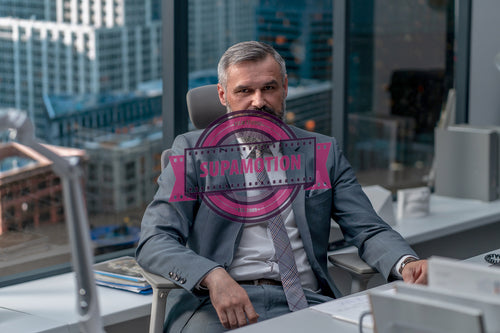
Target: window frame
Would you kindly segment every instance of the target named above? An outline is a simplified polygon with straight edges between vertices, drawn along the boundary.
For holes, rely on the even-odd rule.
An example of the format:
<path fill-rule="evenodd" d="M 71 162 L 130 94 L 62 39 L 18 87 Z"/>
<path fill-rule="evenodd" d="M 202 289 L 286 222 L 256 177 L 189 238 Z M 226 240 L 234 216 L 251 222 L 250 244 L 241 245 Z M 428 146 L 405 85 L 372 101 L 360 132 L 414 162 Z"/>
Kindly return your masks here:
<path fill-rule="evenodd" d="M 176 136 L 188 131 L 187 107 L 185 98 L 188 88 L 188 59 L 186 55 L 188 51 L 188 0 L 163 0 L 162 5 L 162 73 L 163 87 L 162 112 L 163 126 L 163 143 L 166 148 L 171 146 Z M 336 137 L 341 148 L 346 146 L 347 107 L 348 67 L 347 68 L 349 33 L 349 0 L 332 0 L 334 9 L 333 30 L 335 41 L 333 48 L 334 61 L 332 75 L 332 104 L 334 112 L 332 114 L 332 131 L 331 135 Z M 455 69 L 455 86 L 457 90 L 457 122 L 467 122 L 468 116 L 467 110 L 471 19 L 470 11 L 471 7 L 471 0 L 458 0 L 458 9 L 455 14 L 456 18 L 455 32 L 457 47 L 457 61 Z M 69 272 L 72 270 L 70 262 L 28 271 L 21 273 L 0 277 L 0 287 L 8 286 Z M 94 261 L 98 262 L 125 255 L 134 255 L 136 249 L 132 248 L 102 255 L 94 256 Z"/>

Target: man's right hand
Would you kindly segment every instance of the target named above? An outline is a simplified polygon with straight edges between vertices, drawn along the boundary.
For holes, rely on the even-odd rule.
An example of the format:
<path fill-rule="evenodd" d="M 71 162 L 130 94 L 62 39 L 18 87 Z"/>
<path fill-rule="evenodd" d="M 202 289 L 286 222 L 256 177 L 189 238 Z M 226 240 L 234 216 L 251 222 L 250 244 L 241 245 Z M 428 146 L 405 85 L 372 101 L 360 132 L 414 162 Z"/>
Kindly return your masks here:
<path fill-rule="evenodd" d="M 208 288 L 211 301 L 218 315 L 220 321 L 225 328 L 229 329 L 233 329 L 257 322 L 259 316 L 256 312 L 246 292 L 223 268 L 212 270 L 201 282 L 201 285 Z"/>

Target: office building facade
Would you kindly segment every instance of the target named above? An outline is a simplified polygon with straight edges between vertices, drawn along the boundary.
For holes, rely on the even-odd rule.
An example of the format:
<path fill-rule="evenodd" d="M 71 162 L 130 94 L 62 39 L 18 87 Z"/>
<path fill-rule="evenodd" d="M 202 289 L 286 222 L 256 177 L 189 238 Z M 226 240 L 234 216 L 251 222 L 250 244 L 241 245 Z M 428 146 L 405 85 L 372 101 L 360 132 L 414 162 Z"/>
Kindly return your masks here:
<path fill-rule="evenodd" d="M 52 169 L 52 162 L 30 148 L 15 142 L 0 145 L 0 236 L 8 231 L 21 231 L 27 228 L 37 228 L 49 224 L 63 223 L 65 220 L 63 202 L 63 191 L 60 179 Z M 63 156 L 77 156 L 85 161 L 85 152 L 79 149 L 66 148 L 49 146 L 56 154 Z"/>
<path fill-rule="evenodd" d="M 97 129 L 103 132 L 114 133 L 126 133 L 132 128 L 150 122 L 156 118 L 160 119 L 162 114 L 161 103 L 161 91 L 155 91 L 144 92 L 138 90 L 133 92 L 114 92 L 95 94 L 73 95 L 50 95 L 45 97 L 46 116 L 48 120 L 49 130 L 40 137 L 52 144 L 74 147 L 78 144 L 73 140 L 79 130 Z"/>
<path fill-rule="evenodd" d="M 332 102 L 331 83 L 327 81 L 305 83 L 304 81 L 302 85 L 295 87 L 289 87 L 288 95 L 286 100 L 287 122 L 301 128 L 327 135 L 331 132 L 331 108 Z"/>
<path fill-rule="evenodd" d="M 256 39 L 270 44 L 285 58 L 290 82 L 292 86 L 302 79 L 309 79 L 330 80 L 332 71 L 332 46 L 333 42 L 332 33 L 333 29 L 332 0 L 291 0 L 287 1 L 273 0 L 261 0 L 257 9 L 257 34 Z"/>
<path fill-rule="evenodd" d="M 89 157 L 86 182 L 87 211 L 91 214 L 112 214 L 135 208 L 142 208 L 150 201 L 157 189 L 157 178 L 161 172 L 161 153 L 165 148 L 162 142 L 162 134 L 161 123 L 137 126 L 126 133 L 106 133 L 95 130 L 78 131 L 79 145 L 86 150 Z"/>
<path fill-rule="evenodd" d="M 209 69 L 215 69 L 219 59 L 228 46 L 244 40 L 254 40 L 256 28 L 255 17 L 258 0 L 237 0 L 239 1 L 227 0 L 210 1 L 202 0 L 189 0 L 188 14 L 189 20 L 189 49 L 188 60 L 190 72 Z"/>
<path fill-rule="evenodd" d="M 37 135 L 42 135 L 50 129 L 45 116 L 43 97 L 52 94 L 79 94 L 134 90 L 138 83 L 161 78 L 161 24 L 158 13 L 152 11 L 159 6 L 157 0 L 94 0 L 76 0 L 28 1 L 0 1 L 0 12 L 11 17 L 0 17 L 0 72 L 2 84 L 0 88 L 0 106 L 13 107 L 27 111 L 34 122 Z"/>

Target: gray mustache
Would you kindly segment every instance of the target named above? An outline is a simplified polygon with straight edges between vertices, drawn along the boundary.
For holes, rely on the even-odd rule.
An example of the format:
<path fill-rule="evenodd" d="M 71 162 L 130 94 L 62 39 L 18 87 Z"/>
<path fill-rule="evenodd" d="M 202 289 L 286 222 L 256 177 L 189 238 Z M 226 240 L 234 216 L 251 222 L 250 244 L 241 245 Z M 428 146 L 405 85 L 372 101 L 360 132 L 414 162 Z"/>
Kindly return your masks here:
<path fill-rule="evenodd" d="M 258 108 L 254 108 L 254 110 L 258 111 L 262 111 L 273 115 L 277 115 L 276 114 L 275 110 L 267 106 L 265 106 Z"/>

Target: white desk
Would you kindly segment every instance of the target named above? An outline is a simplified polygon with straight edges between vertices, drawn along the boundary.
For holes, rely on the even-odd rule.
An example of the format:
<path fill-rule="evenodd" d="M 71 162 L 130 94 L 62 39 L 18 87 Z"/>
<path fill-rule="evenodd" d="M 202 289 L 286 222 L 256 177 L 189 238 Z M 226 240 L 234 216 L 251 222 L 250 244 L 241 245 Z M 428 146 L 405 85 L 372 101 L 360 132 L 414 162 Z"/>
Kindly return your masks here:
<path fill-rule="evenodd" d="M 326 313 L 315 310 L 316 305 L 309 308 L 293 313 L 288 314 L 252 325 L 247 326 L 234 331 L 240 333 L 282 332 L 292 333 L 313 332 L 330 332 L 355 333 L 359 332 L 357 325 L 343 320 L 337 319 Z M 500 249 L 491 251 L 470 258 L 465 261 L 476 263 L 482 265 L 490 265 L 484 261 L 484 255 L 493 252 L 500 253 Z M 391 288 L 390 284 L 373 288 L 380 290 Z M 372 329 L 364 327 L 363 330 L 364 333 L 373 333 Z M 353 295 L 366 294 L 370 290 Z M 335 300 L 331 302 L 336 302 L 339 300 Z"/>
<path fill-rule="evenodd" d="M 353 333 L 358 333 L 359 331 L 357 325 L 344 321 L 335 319 L 327 314 L 309 308 L 300 311 L 284 315 L 278 318 L 272 319 L 231 331 L 237 333 L 251 333 L 274 332 L 298 333 L 311 332 L 317 333 L 326 332 Z M 364 333 L 371 333 L 374 331 L 368 328 L 364 328 Z"/>
<path fill-rule="evenodd" d="M 430 202 L 430 213 L 427 217 L 415 218 L 407 218 L 399 222 L 393 228 L 403 236 L 422 258 L 432 255 L 440 255 L 460 259 L 465 259 L 478 254 L 500 246 L 500 241 L 497 237 L 500 233 L 500 200 L 489 202 L 484 202 L 476 200 L 460 199 L 432 195 Z M 337 252 L 357 251 L 353 246 Z"/>
<path fill-rule="evenodd" d="M 500 222 L 500 201 L 484 202 L 476 200 L 460 199 L 432 195 L 430 203 L 430 214 L 422 218 L 407 218 L 396 225 L 394 228 L 411 244 L 421 243 L 426 241 L 448 236 L 453 233 L 457 233 L 470 230 Z"/>
<path fill-rule="evenodd" d="M 60 331 L 60 324 L 51 320 L 34 316 L 32 315 L 4 308 L 0 308 L 0 332 L 49 332 L 53 333 L 60 332 L 68 332 L 68 330 L 64 328 Z"/>
<path fill-rule="evenodd" d="M 464 261 L 469 262 L 471 262 L 479 264 L 485 266 L 490 266 L 491 264 L 485 261 L 484 256 L 491 253 L 500 253 L 500 248 L 495 250 L 494 250 L 483 253 L 479 255 L 469 258 Z"/>
<path fill-rule="evenodd" d="M 73 274 L 69 273 L 61 275 L 2 288 L 0 288 L 0 332 L 78 332 L 78 319 L 76 307 L 75 283 Z M 453 234 L 469 232 L 486 227 L 500 227 L 500 201 L 488 203 L 472 200 L 466 200 L 432 196 L 431 201 L 431 214 L 425 218 L 407 219 L 395 227 L 415 248 L 422 244 L 422 251 L 426 250 L 425 246 L 435 240 L 442 248 L 455 247 L 460 242 L 463 259 L 500 247 L 499 232 L 484 231 L 479 235 L 465 238 L 463 244 L 460 238 L 454 239 L 448 244 L 441 240 Z M 98 287 L 100 310 L 105 326 L 112 325 L 149 316 L 152 297 L 102 287 Z M 299 332 L 310 331 L 311 321 L 316 325 L 328 325 L 328 331 L 332 330 L 331 318 L 327 315 L 320 313 L 306 314 L 301 311 L 290 315 L 298 320 L 290 328 L 290 332 Z M 349 332 L 350 323 L 337 323 L 340 332 Z M 262 323 L 264 329 L 273 323 Z M 430 254 L 444 255 L 449 256 L 444 253 L 435 252 Z M 495 246 L 488 245 L 490 241 L 496 242 Z M 490 246 L 482 251 L 478 250 L 484 246 Z M 138 332 L 130 329 L 123 332 Z M 353 247 L 345 251 L 354 251 Z M 31 320 L 24 320 L 27 316 Z M 435 249 L 430 247 L 431 252 Z"/>
<path fill-rule="evenodd" d="M 295 333 L 312 332 L 317 333 L 326 332 L 355 333 L 359 333 L 358 325 L 350 322 L 334 318 L 329 314 L 314 309 L 319 305 L 264 321 L 235 330 L 233 332 L 242 333 L 280 332 Z M 372 290 L 386 290 L 392 288 L 392 284 L 388 284 L 371 289 Z M 373 333 L 372 328 L 363 327 L 363 333 Z M 351 297 L 365 294 L 370 291 L 365 291 L 346 297 Z M 331 302 L 337 302 L 336 300 Z"/>
<path fill-rule="evenodd" d="M 73 272 L 60 275 L 2 288 L 0 288 L 0 305 L 3 310 L 0 314 L 0 332 L 79 332 L 78 325 L 78 317 L 76 303 L 76 297 L 75 278 Z M 98 286 L 97 288 L 100 310 L 103 320 L 103 325 L 108 326 L 150 315 L 152 295 L 141 295 L 129 292 Z M 11 313 L 16 313 L 16 317 L 10 317 Z M 9 315 L 9 320 L 3 319 Z M 28 321 L 24 317 L 31 317 Z"/>
<path fill-rule="evenodd" d="M 463 260 L 485 252 L 491 249 L 500 247 L 500 200 L 489 202 L 484 202 L 477 200 L 461 199 L 432 195 L 430 202 L 430 213 L 427 217 L 415 218 L 407 218 L 399 222 L 393 228 L 403 236 L 421 258 L 427 258 L 433 255 L 448 257 Z M 332 266 L 329 262 L 329 271 L 341 292 L 347 294 L 351 285 L 351 277 L 344 270 Z M 377 275 L 369 282 L 368 287 L 373 287 L 385 283 L 381 276 Z M 329 254 L 352 252 L 358 252 L 353 246 L 330 252 Z"/>

